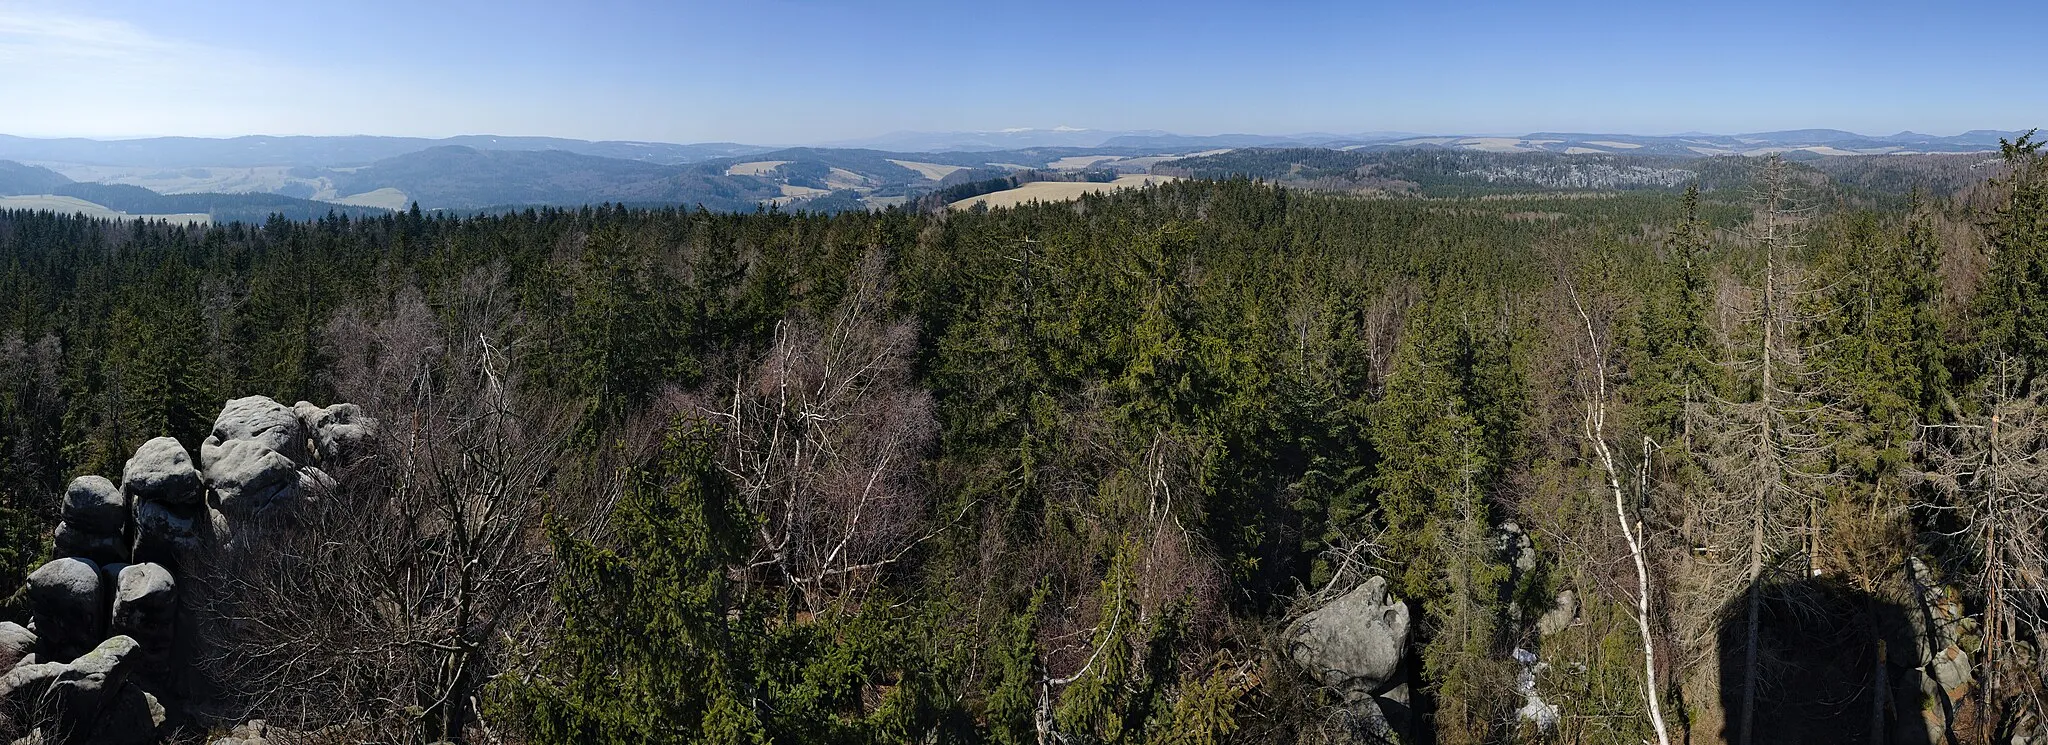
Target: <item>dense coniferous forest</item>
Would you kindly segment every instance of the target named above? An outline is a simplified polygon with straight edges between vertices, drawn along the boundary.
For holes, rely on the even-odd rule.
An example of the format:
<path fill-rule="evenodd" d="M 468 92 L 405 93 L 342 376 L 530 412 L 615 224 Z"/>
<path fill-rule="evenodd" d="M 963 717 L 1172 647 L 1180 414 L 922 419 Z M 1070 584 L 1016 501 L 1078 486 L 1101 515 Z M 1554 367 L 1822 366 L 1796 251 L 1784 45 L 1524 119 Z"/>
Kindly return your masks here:
<path fill-rule="evenodd" d="M 606 206 L 459 217 L 410 212 L 191 227 L 0 212 L 0 581 L 20 618 L 24 578 L 48 556 L 66 482 L 88 473 L 119 479 L 128 453 L 161 434 L 198 448 L 222 402 L 243 396 L 357 404 L 384 423 L 386 441 L 301 520 L 307 539 L 247 567 L 194 618 L 225 625 L 203 667 L 214 689 L 184 727 L 203 735 L 245 719 L 372 742 L 1616 743 L 2003 742 L 2044 732 L 2048 416 L 2040 379 L 2048 351 L 2048 166 L 2035 141 L 2007 143 L 2003 168 L 1954 192 L 1902 200 L 1865 196 L 1877 170 L 1849 186 L 1776 159 L 1719 159 L 1706 189 L 1448 190 L 1429 199 L 1315 194 L 1244 179 L 1183 181 L 1065 203 L 961 212 L 732 213 Z M 1317 609 L 1358 599 L 1361 588 L 1390 594 L 1384 624 L 1402 624 L 1389 675 L 1315 673 Z M 1303 177 L 1349 178 L 1361 164 L 1333 152 Z"/>

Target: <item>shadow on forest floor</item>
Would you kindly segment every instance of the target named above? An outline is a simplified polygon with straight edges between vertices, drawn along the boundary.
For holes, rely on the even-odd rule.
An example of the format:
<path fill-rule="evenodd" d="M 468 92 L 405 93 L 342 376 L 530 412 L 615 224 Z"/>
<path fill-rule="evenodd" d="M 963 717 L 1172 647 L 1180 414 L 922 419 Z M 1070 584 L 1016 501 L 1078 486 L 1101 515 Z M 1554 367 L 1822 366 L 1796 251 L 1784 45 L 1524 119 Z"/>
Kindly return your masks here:
<path fill-rule="evenodd" d="M 1751 745 L 1834 743 L 1844 745 L 1940 745 L 1929 730 L 1925 709 L 1939 704 L 1923 692 L 1915 635 L 1924 625 L 1913 623 L 1914 608 L 1825 577 L 1769 584 L 1762 594 L 1758 617 L 1757 683 Z M 1739 743 L 1744 694 L 1749 601 L 1745 592 L 1727 606 L 1720 629 L 1720 700 L 1727 728 L 1710 742 Z M 1946 721 L 1943 713 L 1934 713 L 1934 722 Z"/>

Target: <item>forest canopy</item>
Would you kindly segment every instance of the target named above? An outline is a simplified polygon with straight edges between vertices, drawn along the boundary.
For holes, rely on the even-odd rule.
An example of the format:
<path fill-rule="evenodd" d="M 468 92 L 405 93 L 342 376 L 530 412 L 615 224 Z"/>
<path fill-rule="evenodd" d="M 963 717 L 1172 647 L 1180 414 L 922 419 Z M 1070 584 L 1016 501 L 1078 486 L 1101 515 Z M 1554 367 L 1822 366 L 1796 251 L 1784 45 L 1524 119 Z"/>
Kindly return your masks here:
<path fill-rule="evenodd" d="M 305 522 L 321 531 L 292 570 L 322 591 L 270 587 L 279 604 L 234 612 L 270 625 L 375 624 L 397 651 L 228 635 L 251 650 L 208 674 L 267 683 L 227 686 L 189 732 L 224 731 L 237 717 L 379 741 L 546 742 L 1740 742 L 1981 740 L 2041 731 L 2048 471 L 2041 377 L 2048 359 L 2048 175 L 2036 141 L 2008 141 L 1996 174 L 1947 194 L 1893 199 L 1876 186 L 1907 177 L 1877 169 L 1829 174 L 1773 158 L 1717 158 L 1710 173 L 1615 159 L 1616 175 L 1688 192 L 1601 183 L 1541 192 L 1542 158 L 1484 188 L 1457 186 L 1455 156 L 1406 160 L 1324 151 L 1286 157 L 1294 179 L 1407 181 L 1432 198 L 1318 194 L 1241 178 L 1186 180 L 1065 203 L 957 212 L 732 213 L 610 206 L 458 216 L 413 212 L 192 226 L 0 212 L 0 582 L 24 622 L 23 581 L 49 553 L 67 481 L 91 473 L 116 479 L 138 445 L 165 434 L 197 449 L 224 400 L 355 402 L 394 432 Z M 1400 633 L 1383 675 L 1314 669 L 1323 608 L 1366 600 Z M 1198 178 L 1245 166 L 1242 152 L 1177 165 Z"/>

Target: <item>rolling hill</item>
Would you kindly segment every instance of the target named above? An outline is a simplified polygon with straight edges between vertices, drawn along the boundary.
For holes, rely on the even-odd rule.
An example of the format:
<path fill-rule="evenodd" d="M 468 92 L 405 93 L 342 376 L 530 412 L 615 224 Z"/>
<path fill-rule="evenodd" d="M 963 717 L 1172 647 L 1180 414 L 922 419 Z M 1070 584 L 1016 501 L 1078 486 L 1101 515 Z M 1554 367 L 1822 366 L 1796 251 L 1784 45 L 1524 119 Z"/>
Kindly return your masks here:
<path fill-rule="evenodd" d="M 275 214 L 298 220 L 317 219 L 332 212 L 359 217 L 381 213 L 385 210 L 315 201 L 268 193 L 202 193 L 167 195 L 133 185 L 75 182 L 52 170 L 10 161 L 0 161 L 0 198 L 0 209 L 28 209 L 82 212 L 102 217 L 144 217 L 192 221 L 195 216 L 213 222 L 260 222 Z"/>
<path fill-rule="evenodd" d="M 1422 136 L 1400 133 L 1193 136 L 1151 131 L 1059 129 L 958 133 L 898 133 L 864 141 L 889 147 L 766 147 L 728 143 L 675 144 L 478 135 L 458 138 L 322 137 L 159 138 L 113 141 L 0 138 L 0 156 L 25 161 L 0 172 L 11 193 L 68 195 L 104 204 L 110 199 L 150 213 L 204 211 L 218 219 L 258 219 L 269 210 L 305 215 L 342 205 L 370 209 L 421 208 L 466 211 L 511 207 L 611 203 L 694 206 L 741 212 L 769 206 L 792 210 L 835 211 L 909 204 L 938 205 L 947 189 L 1032 172 L 1068 174 L 1022 181 L 1110 180 L 1121 174 L 1202 177 L 1252 176 L 1299 187 L 1344 191 L 1456 195 L 1507 191 L 1664 188 L 1712 176 L 1703 159 L 1782 153 L 1867 189 L 1891 193 L 1909 182 L 1943 193 L 1971 180 L 1973 164 L 2011 133 L 1983 129 L 1944 137 L 1907 132 L 1878 136 L 1822 128 L 1728 135 L 1692 133 L 1677 135 L 1538 133 L 1516 136 Z"/>

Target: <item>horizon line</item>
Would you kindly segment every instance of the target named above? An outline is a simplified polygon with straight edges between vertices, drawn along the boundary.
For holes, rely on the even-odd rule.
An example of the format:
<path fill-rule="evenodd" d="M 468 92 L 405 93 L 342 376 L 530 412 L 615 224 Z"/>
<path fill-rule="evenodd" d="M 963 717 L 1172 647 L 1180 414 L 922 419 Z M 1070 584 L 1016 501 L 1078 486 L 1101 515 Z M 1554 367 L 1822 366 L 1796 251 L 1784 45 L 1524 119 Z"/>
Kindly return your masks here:
<path fill-rule="evenodd" d="M 616 138 L 593 139 L 560 135 L 477 132 L 441 136 L 389 134 L 290 134 L 250 133 L 230 135 L 147 134 L 112 136 L 49 135 L 21 135 L 0 131 L 0 137 L 47 141 L 128 142 L 168 139 L 227 141 L 241 139 L 341 139 L 345 138 L 439 140 L 474 138 L 550 139 L 597 144 L 602 143 L 686 146 L 709 145 L 734 145 L 777 148 L 818 147 L 841 149 L 864 149 L 858 142 L 898 136 L 929 135 L 1013 135 L 1027 133 L 1073 134 L 1095 132 L 1113 136 L 1147 136 L 1197 138 L 1250 137 L 1290 138 L 1299 137 L 1341 138 L 1352 137 L 1374 137 L 1388 140 L 1445 137 L 1470 138 L 1493 137 L 1525 137 L 1556 134 L 1655 138 L 1708 137 L 1737 137 L 1811 131 L 1829 131 L 1876 139 L 1906 135 L 1949 138 L 1978 134 L 2017 135 L 2040 129 L 2036 127 L 2005 129 L 1981 127 L 1948 135 L 1905 129 L 1889 134 L 1873 134 L 1829 127 L 1807 127 L 1739 132 L 1709 132 L 1696 130 L 1668 133 L 1550 129 L 1523 131 L 1414 132 L 1394 130 L 1351 132 L 1307 131 L 1276 133 L 1242 131 L 1199 134 L 1160 129 L 1026 128 L 983 130 L 896 130 L 874 135 L 795 143 L 751 142 L 729 139 L 683 141 Z"/>

